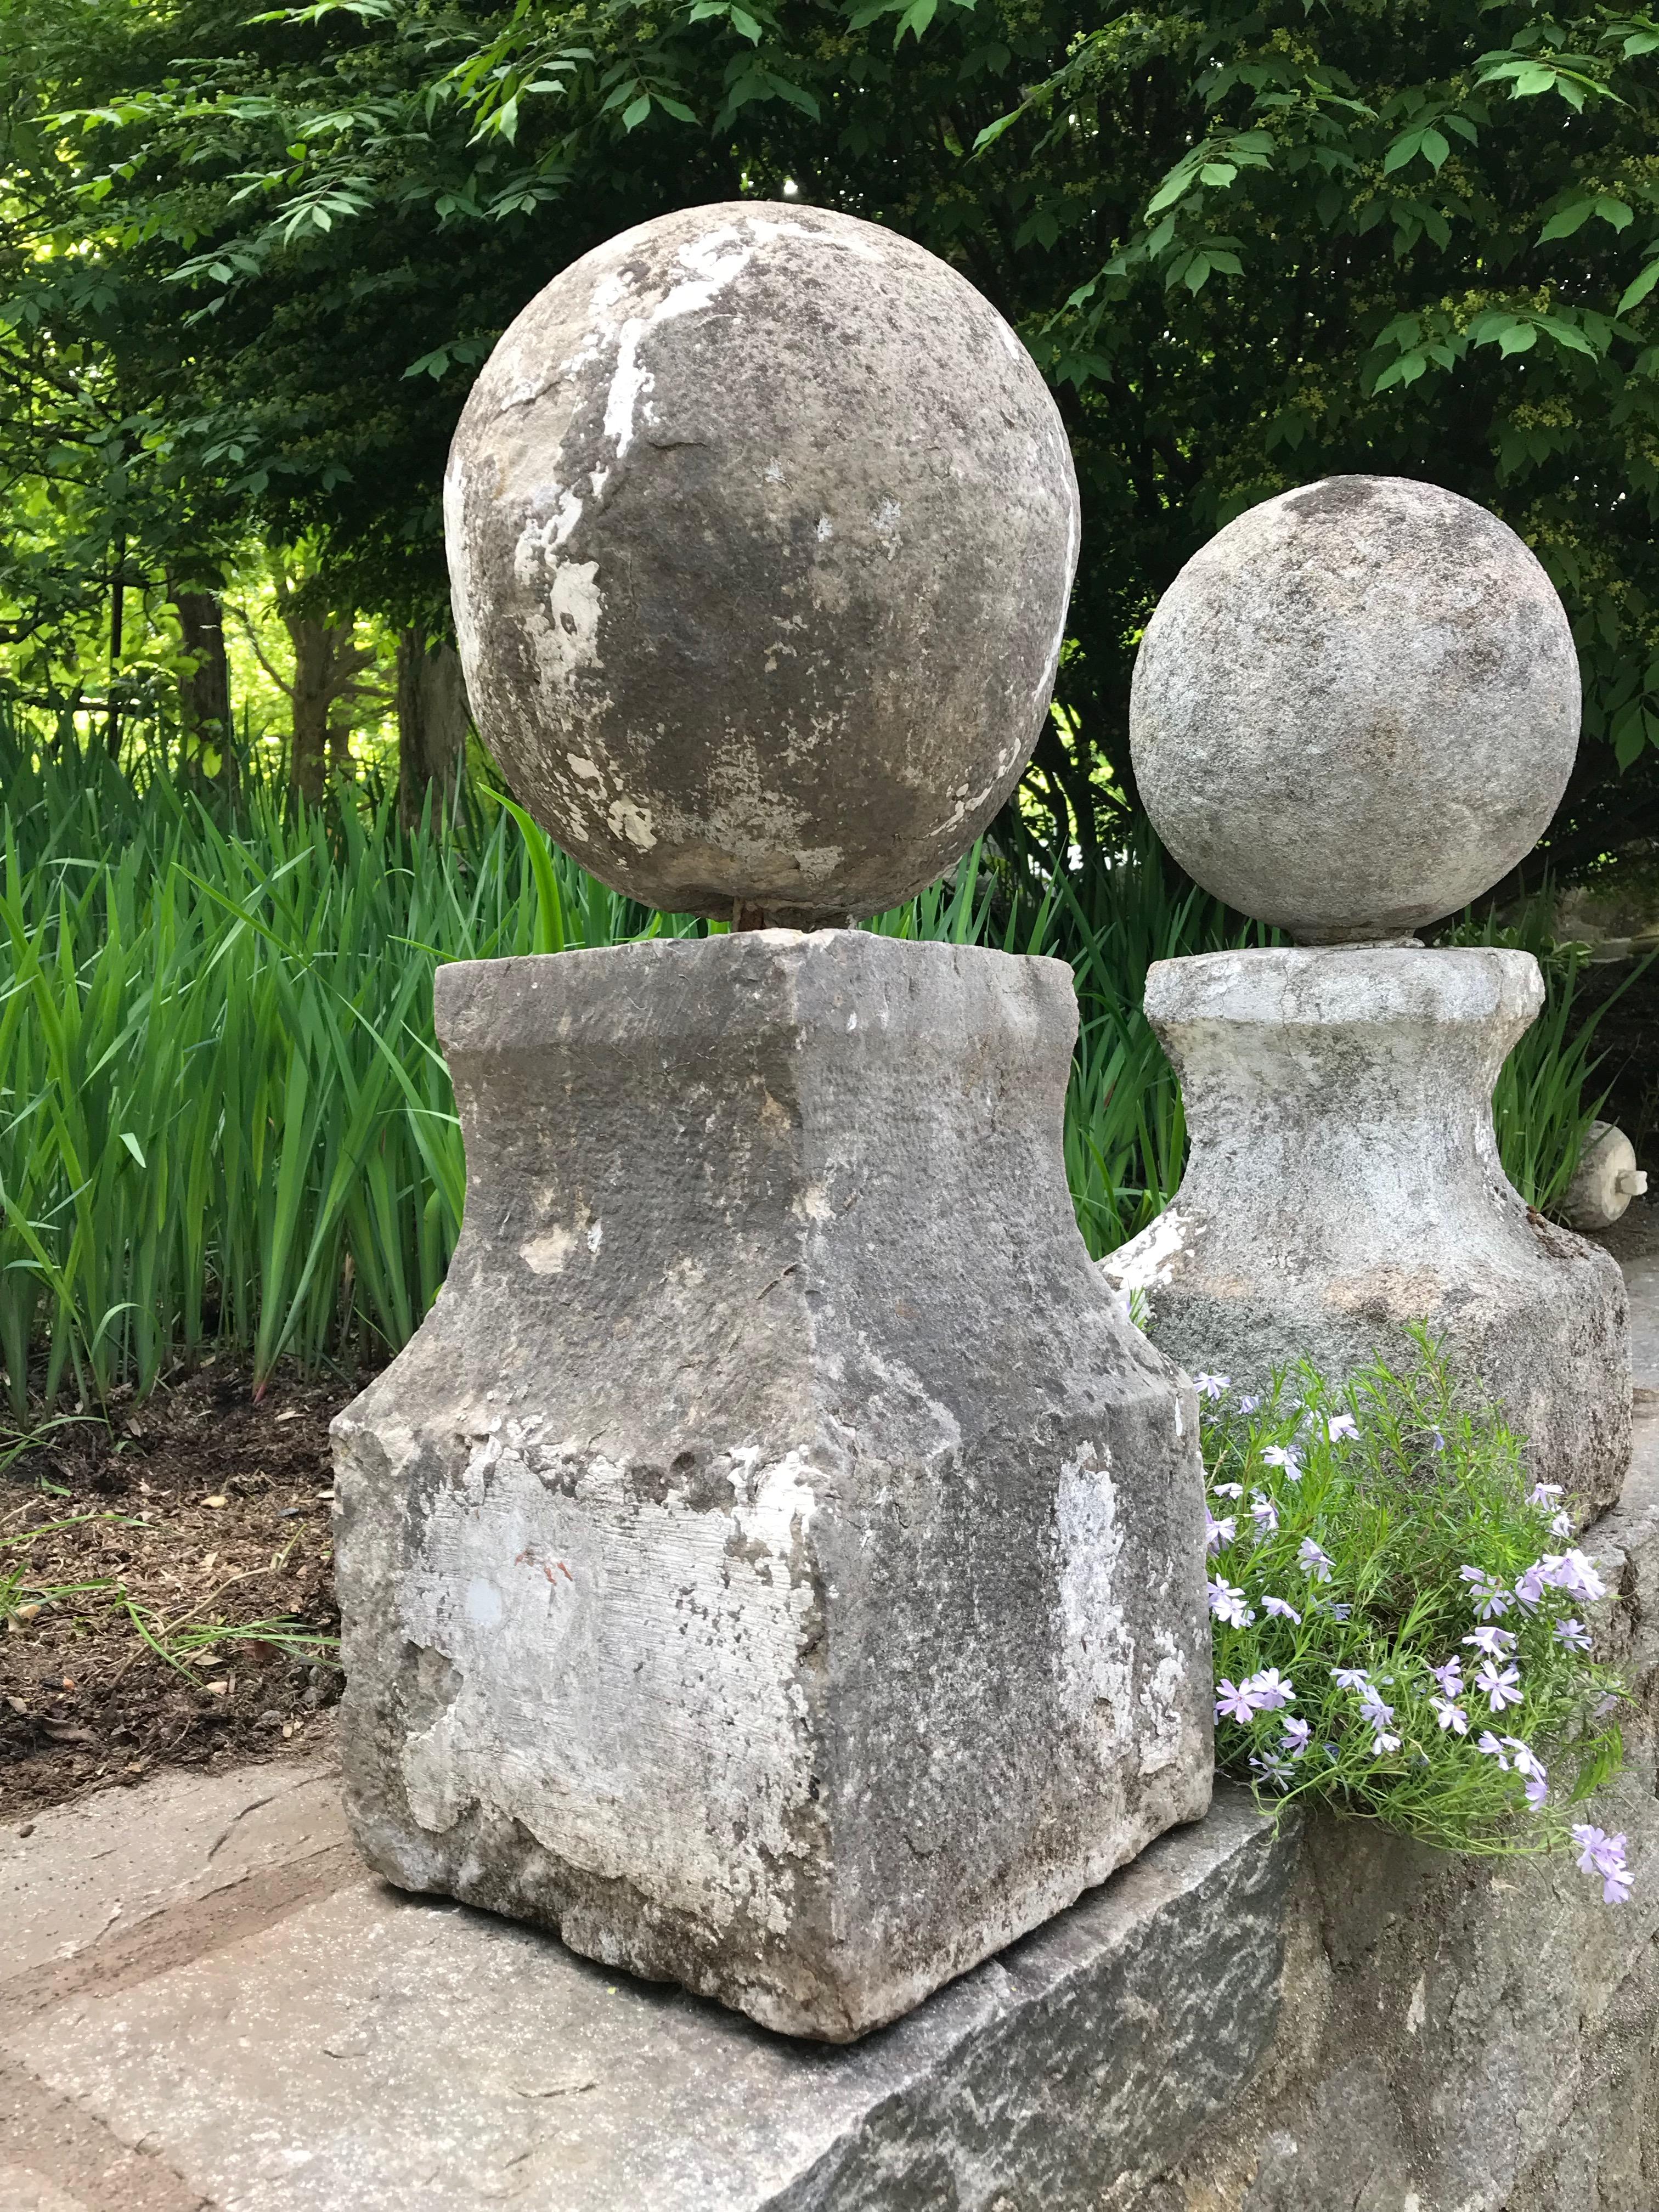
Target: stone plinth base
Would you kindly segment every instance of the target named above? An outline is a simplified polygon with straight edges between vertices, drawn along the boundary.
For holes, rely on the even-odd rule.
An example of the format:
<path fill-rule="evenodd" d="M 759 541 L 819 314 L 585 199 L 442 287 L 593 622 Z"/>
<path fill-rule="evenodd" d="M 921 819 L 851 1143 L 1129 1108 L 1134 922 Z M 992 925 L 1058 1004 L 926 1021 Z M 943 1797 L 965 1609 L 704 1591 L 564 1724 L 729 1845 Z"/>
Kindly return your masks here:
<path fill-rule="evenodd" d="M 523 2212 L 1124 2212 L 1245 2086 L 1273 2030 L 1295 1840 L 1224 1790 L 1203 1822 L 1164 1838 L 1105 1887 L 884 2033 L 848 2050 L 785 2041 L 692 1998 L 592 1967 L 531 1929 L 450 1907 L 407 1900 L 361 1878 L 262 1927 L 254 1901 L 234 1944 L 179 1922 L 137 1980 L 130 1959 L 44 2019 L 0 2008 L 0 2051 L 52 2090 L 10 2134 L 0 2080 L 0 2160 L 94 2177 L 85 2207 L 248 2206 L 250 2212 L 483 2212 L 502 2203 Z M 41 1893 L 56 1893 L 87 1844 L 50 1815 L 38 1842 Z M 66 2111 L 99 2154 L 70 2164 Z M 142 2173 L 114 2173 L 125 2143 L 143 2143 Z M 167 1833 L 165 1804 L 150 1805 L 144 1833 Z"/>
<path fill-rule="evenodd" d="M 1180 1191 L 1158 1221 L 1102 1264 L 1113 1284 L 1145 1292 L 1153 1339 L 1189 1370 L 1224 1371 L 1237 1387 L 1263 1388 L 1273 1368 L 1304 1356 L 1339 1378 L 1376 1355 L 1409 1360 L 1407 1324 L 1420 1321 L 1446 1340 L 1454 1362 L 1501 1400 L 1540 1474 L 1566 1486 L 1586 1509 L 1615 1498 L 1631 1450 L 1627 1300 L 1618 1267 L 1607 1254 L 1543 1218 L 1523 1202 L 1504 1176 L 1492 1131 L 1491 1094 L 1504 1059 L 1541 1006 L 1541 981 L 1531 956 L 1505 950 L 1370 949 L 1254 951 L 1157 963 L 1148 975 L 1146 1009 L 1182 1079 L 1192 1152 Z"/>
<path fill-rule="evenodd" d="M 556 1929 L 575 1951 L 714 1996 L 784 2032 L 845 2040 L 884 2022 L 1054 1913 L 1209 1801 L 1212 1695 L 1192 1389 L 1124 1321 L 1078 1236 L 1063 1177 L 1060 1126 L 1076 1011 L 1063 964 L 848 932 L 769 932 L 442 969 L 437 1009 L 467 1142 L 465 1222 L 445 1289 L 418 1336 L 337 1423 L 337 1547 L 348 1686 L 341 1720 L 351 1824 L 369 1863 L 404 1888 L 440 1891 Z"/>

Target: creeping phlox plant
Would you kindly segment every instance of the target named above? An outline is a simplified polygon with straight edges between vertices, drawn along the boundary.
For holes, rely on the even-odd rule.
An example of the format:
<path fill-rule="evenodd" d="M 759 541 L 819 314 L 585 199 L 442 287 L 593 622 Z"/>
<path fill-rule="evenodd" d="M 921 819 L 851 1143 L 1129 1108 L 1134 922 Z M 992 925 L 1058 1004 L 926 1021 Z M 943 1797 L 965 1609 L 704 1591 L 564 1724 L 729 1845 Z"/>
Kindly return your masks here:
<path fill-rule="evenodd" d="M 1586 1612 L 1607 1593 L 1553 1485 L 1528 1482 L 1517 1440 L 1492 1413 L 1460 1394 L 1431 1340 L 1419 1334 L 1419 1360 L 1404 1376 L 1376 1364 L 1338 1392 L 1306 1365 L 1279 1376 L 1264 1398 L 1239 1393 L 1224 1375 L 1200 1375 L 1219 1765 L 1278 1801 L 1313 1796 L 1428 1842 L 1467 1853 L 1532 1853 L 1572 1844 L 1611 1904 L 1631 1895 L 1623 1838 L 1583 1820 L 1583 1801 L 1619 1769 L 1623 1752 L 1613 1716 L 1625 1690 L 1616 1673 L 1593 1659 Z"/>

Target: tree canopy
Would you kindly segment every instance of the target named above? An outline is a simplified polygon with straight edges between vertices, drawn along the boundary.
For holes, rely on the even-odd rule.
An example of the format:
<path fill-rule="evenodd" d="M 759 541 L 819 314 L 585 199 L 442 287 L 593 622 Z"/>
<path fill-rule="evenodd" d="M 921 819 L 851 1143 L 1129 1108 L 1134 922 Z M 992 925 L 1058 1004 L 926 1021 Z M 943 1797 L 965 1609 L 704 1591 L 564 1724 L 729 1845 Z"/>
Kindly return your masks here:
<path fill-rule="evenodd" d="M 85 0 L 0 0 L 0 21 L 22 57 L 8 106 L 0 248 L 9 413 L 0 465 L 21 496 L 4 527 L 0 620 L 43 636 L 114 557 L 205 567 L 237 533 L 314 547 L 357 598 L 402 622 L 439 623 L 444 598 L 437 493 L 447 441 L 475 366 L 532 292 L 599 239 L 670 207 L 729 197 L 799 197 L 898 228 L 958 265 L 1018 328 L 1054 386 L 1077 453 L 1085 545 L 1054 718 L 1027 784 L 1057 848 L 1115 837 L 1137 806 L 1125 739 L 1128 677 L 1146 616 L 1189 553 L 1244 506 L 1302 481 L 1357 469 L 1429 477 L 1497 509 L 1534 546 L 1567 601 L 1584 672 L 1586 740 L 1549 856 L 1571 872 L 1659 831 L 1659 24 L 1611 8 L 1437 0 L 1128 5 L 1091 0 L 329 0 L 252 16 L 223 0 L 88 6 Z"/>

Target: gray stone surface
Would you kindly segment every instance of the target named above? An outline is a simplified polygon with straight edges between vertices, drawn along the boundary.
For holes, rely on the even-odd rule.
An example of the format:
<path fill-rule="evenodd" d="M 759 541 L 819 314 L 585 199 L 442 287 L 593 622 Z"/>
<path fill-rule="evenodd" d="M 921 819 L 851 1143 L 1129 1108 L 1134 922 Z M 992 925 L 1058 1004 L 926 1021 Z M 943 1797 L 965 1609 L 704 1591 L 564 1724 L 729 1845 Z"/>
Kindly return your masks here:
<path fill-rule="evenodd" d="M 1647 1176 L 1638 1167 L 1634 1149 L 1628 1136 L 1615 1125 L 1594 1121 L 1587 1130 L 1579 1161 L 1561 1207 L 1573 1228 L 1589 1232 L 1610 1227 L 1622 1218 L 1633 1199 L 1646 1194 Z"/>
<path fill-rule="evenodd" d="M 218 1775 L 165 1776 L 128 1789 L 112 1789 L 34 1817 L 27 1837 L 0 1828 L 0 1991 L 118 1939 L 131 1939 L 155 1921 L 275 1869 L 314 1858 L 348 1844 L 333 1765 L 276 1761 Z"/>
<path fill-rule="evenodd" d="M 1161 838 L 1189 874 L 1234 906 L 1316 944 L 1397 937 L 1462 908 L 1530 851 L 1559 803 L 1575 757 L 1580 721 L 1580 676 L 1566 614 L 1540 563 L 1512 530 L 1486 509 L 1432 484 L 1392 477 L 1340 477 L 1292 491 L 1254 507 L 1226 526 L 1188 562 L 1156 607 L 1138 655 L 1131 697 L 1131 744 L 1139 790 Z"/>
<path fill-rule="evenodd" d="M 1347 1822 L 1310 1820 L 1290 1902 L 1283 2006 L 1272 2049 L 1251 2091 L 1133 2203 L 1133 2212 L 1650 2212 L 1659 2201 L 1659 1358 L 1639 1366 L 1635 1449 L 1621 1498 L 1581 1540 L 1617 1593 L 1602 1612 L 1606 1652 L 1621 1665 L 1636 1695 L 1625 1725 L 1628 1770 L 1589 1817 L 1627 1834 L 1636 1891 L 1630 1905 L 1613 1908 L 1570 1860 L 1464 1864 Z M 1650 1275 L 1632 1274 L 1640 1345 L 1654 1346 L 1659 1291 Z"/>
<path fill-rule="evenodd" d="M 1406 1325 L 1424 1321 L 1505 1407 L 1541 1474 L 1568 1486 L 1582 1511 L 1616 1497 L 1630 1450 L 1628 1307 L 1620 1271 L 1607 1253 L 1529 1210 L 1504 1176 L 1492 1129 L 1490 1096 L 1501 1061 L 1542 1002 L 1535 962 L 1513 951 L 1373 948 L 1254 951 L 1157 963 L 1148 976 L 1146 1008 L 1182 1079 L 1191 1149 L 1181 1189 L 1152 1225 L 1102 1263 L 1109 1281 L 1146 1293 L 1152 1338 L 1190 1370 L 1218 1370 L 1254 1389 L 1301 1355 L 1339 1377 L 1376 1355 L 1410 1359 Z"/>
<path fill-rule="evenodd" d="M 1077 1235 L 1059 1145 L 1076 1004 L 1064 964 L 848 932 L 763 932 L 441 969 L 437 1012 L 467 1141 L 466 1218 L 445 1289 L 413 1343 L 337 1422 L 337 1549 L 348 1683 L 340 1720 L 352 1827 L 377 1871 L 556 1928 L 574 1949 L 718 1996 L 779 2029 L 842 2039 L 879 2025 L 1057 1911 L 1208 1801 L 1212 1695 L 1192 1389 L 1125 1321 Z"/>
<path fill-rule="evenodd" d="M 568 268 L 514 320 L 481 374 L 459 425 L 446 483 L 446 522 L 458 635 L 477 723 L 520 799 L 561 844 L 608 883 L 663 908 L 728 916 L 738 902 L 801 925 L 870 913 L 904 898 L 946 869 L 1004 802 L 1030 755 L 1048 706 L 1079 538 L 1075 474 L 1060 416 L 1035 365 L 1007 324 L 958 273 L 897 234 L 824 209 L 745 202 L 678 211 L 620 235 Z"/>
<path fill-rule="evenodd" d="M 4 2044 L 32 2074 L 183 2185 L 183 2202 L 246 2212 L 399 2212 L 428 2203 L 461 2212 L 504 2203 L 541 2212 L 1096 2212 L 1124 2206 L 1243 2085 L 1273 2032 L 1285 1893 L 1296 1850 L 1236 1793 L 1222 1792 L 1204 1822 L 1166 1838 L 1084 1902 L 884 2033 L 843 2051 L 783 2040 L 698 2001 L 590 1966 L 533 1929 L 358 1883 L 252 1937 L 115 1995 L 87 1994 Z"/>

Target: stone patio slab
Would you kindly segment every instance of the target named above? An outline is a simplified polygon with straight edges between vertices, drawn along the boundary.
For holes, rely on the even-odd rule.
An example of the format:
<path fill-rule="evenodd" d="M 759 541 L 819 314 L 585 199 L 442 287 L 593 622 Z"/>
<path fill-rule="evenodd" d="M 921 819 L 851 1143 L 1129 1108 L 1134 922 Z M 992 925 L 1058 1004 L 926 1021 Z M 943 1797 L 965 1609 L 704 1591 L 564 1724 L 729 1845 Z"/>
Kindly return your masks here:
<path fill-rule="evenodd" d="M 248 2212 L 392 2212 L 427 2202 L 460 2212 L 504 2203 L 539 2212 L 847 2212 L 900 2206 L 1091 2212 L 1126 2203 L 1244 2082 L 1273 2029 L 1281 1954 L 1281 1905 L 1296 1848 L 1237 1793 L 1225 1791 L 1203 1822 L 1170 1835 L 1069 1911 L 863 2044 L 837 2049 L 778 2039 L 715 2006 L 593 1966 L 524 1926 L 358 1881 L 252 1936 L 114 1995 L 71 1998 L 4 2042 L 10 2057 L 129 2146 L 143 2148 L 209 2204 Z"/>

